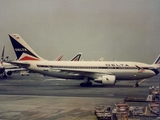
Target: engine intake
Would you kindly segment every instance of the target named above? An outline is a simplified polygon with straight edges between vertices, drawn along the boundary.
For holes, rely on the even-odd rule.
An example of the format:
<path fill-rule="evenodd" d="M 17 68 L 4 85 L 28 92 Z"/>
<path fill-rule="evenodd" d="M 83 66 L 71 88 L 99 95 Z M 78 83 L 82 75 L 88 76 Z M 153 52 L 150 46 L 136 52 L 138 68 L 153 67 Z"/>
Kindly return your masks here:
<path fill-rule="evenodd" d="M 12 71 L 5 71 L 5 75 L 8 76 L 12 75 Z"/>

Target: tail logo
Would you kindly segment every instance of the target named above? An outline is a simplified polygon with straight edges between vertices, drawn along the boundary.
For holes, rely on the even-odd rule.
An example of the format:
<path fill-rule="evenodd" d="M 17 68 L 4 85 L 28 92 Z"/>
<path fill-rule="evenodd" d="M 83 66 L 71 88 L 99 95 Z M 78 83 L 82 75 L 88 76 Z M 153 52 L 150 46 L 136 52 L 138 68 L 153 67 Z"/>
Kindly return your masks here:
<path fill-rule="evenodd" d="M 38 58 L 31 56 L 27 54 L 23 53 L 19 59 L 20 60 L 38 60 Z"/>
<path fill-rule="evenodd" d="M 79 61 L 79 56 L 78 56 L 72 61 Z"/>
<path fill-rule="evenodd" d="M 36 55 L 30 50 L 25 47 L 25 45 L 21 44 L 20 39 L 20 37 L 16 35 L 12 35 L 16 38 L 14 38 L 11 36 L 9 36 L 13 46 L 15 52 L 17 57 L 17 60 L 38 60 L 40 59 L 36 56 L 38 55 Z"/>
<path fill-rule="evenodd" d="M 74 57 L 71 61 L 79 61 L 81 56 L 81 54 L 78 54 L 78 55 Z"/>
<path fill-rule="evenodd" d="M 19 49 L 21 48 L 16 48 L 15 51 L 27 51 L 27 49 L 23 48 Z"/>
<path fill-rule="evenodd" d="M 156 64 L 160 64 L 160 59 L 159 57 L 155 63 Z"/>
<path fill-rule="evenodd" d="M 61 55 L 59 58 L 58 57 L 56 61 L 60 61 L 61 60 L 63 56 Z"/>

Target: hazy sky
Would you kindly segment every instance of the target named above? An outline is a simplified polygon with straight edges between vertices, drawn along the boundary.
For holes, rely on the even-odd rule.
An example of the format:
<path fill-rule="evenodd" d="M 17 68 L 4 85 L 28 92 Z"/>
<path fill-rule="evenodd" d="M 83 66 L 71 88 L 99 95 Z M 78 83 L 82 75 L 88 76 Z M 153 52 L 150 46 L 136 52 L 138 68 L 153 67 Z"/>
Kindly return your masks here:
<path fill-rule="evenodd" d="M 6 49 L 5 54 L 10 56 L 10 59 L 14 59 L 15 55 L 8 36 L 9 33 L 18 33 L 33 49 L 38 54 L 42 57 L 48 59 L 55 59 L 58 55 L 63 54 L 64 56 L 63 60 L 68 60 L 74 55 L 79 52 L 82 52 L 84 60 L 97 60 L 101 57 L 104 57 L 105 60 L 113 60 L 113 58 L 116 60 L 137 61 L 149 63 L 152 63 L 155 59 L 160 53 L 160 0 L 11 0 L 1 0 L 0 3 L 0 49 L 5 43 Z"/>

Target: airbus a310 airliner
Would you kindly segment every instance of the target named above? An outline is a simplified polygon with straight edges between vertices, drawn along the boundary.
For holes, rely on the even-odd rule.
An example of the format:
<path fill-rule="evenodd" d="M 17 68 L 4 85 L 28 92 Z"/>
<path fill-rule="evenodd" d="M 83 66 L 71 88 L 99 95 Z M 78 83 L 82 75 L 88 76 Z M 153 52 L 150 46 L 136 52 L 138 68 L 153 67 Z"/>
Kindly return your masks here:
<path fill-rule="evenodd" d="M 102 62 L 96 61 L 80 61 L 76 62 L 70 61 L 51 61 L 44 59 L 35 53 L 29 45 L 17 34 L 9 34 L 9 37 L 13 46 L 13 48 L 17 57 L 17 61 L 10 61 L 10 63 L 23 67 L 31 71 L 36 72 L 41 74 L 55 77 L 60 78 L 67 79 L 84 80 L 84 82 L 80 83 L 80 86 L 91 86 L 92 84 L 91 79 L 95 82 L 100 83 L 104 85 L 113 85 L 117 82 L 115 81 L 126 80 L 137 80 L 136 84 L 135 84 L 137 88 L 139 86 L 138 81 L 143 79 L 152 77 L 157 75 L 160 72 L 156 69 L 159 67 L 160 57 L 160 56 L 155 60 L 154 64 L 147 64 L 138 62 L 134 62 L 122 61 L 121 62 L 115 61 L 100 61 Z"/>

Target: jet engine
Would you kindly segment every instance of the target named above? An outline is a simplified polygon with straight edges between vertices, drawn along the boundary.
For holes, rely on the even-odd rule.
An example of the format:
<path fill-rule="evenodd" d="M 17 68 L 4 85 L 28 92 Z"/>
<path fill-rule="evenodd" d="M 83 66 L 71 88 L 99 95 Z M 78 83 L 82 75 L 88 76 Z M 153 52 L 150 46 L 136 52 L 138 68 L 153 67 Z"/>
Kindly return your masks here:
<path fill-rule="evenodd" d="M 102 83 L 104 85 L 114 85 L 116 81 L 116 76 L 114 75 L 106 75 L 98 77 L 98 79 L 93 80 L 98 83 Z"/>
<path fill-rule="evenodd" d="M 7 76 L 8 76 L 12 75 L 12 71 L 5 71 L 4 75 L 5 74 Z"/>

